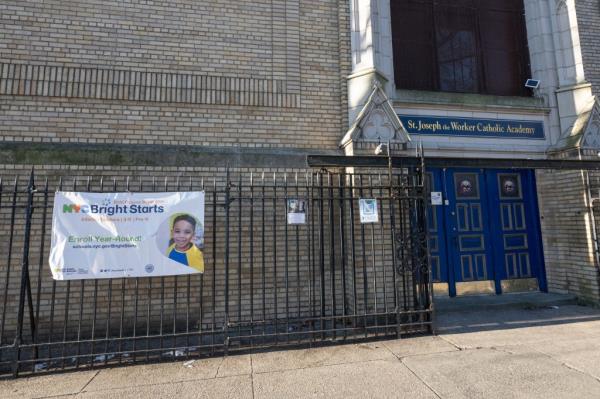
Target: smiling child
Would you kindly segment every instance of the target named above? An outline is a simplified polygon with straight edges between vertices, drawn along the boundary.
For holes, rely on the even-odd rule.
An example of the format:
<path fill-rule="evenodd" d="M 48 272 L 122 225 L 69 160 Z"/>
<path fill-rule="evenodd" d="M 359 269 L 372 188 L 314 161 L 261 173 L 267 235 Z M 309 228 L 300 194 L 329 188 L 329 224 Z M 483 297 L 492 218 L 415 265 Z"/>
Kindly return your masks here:
<path fill-rule="evenodd" d="M 167 252 L 168 258 L 175 261 L 195 269 L 202 273 L 204 270 L 204 261 L 202 251 L 194 244 L 193 240 L 195 236 L 196 224 L 196 219 L 190 215 L 186 214 L 180 214 L 173 219 L 171 233 L 171 238 Z"/>

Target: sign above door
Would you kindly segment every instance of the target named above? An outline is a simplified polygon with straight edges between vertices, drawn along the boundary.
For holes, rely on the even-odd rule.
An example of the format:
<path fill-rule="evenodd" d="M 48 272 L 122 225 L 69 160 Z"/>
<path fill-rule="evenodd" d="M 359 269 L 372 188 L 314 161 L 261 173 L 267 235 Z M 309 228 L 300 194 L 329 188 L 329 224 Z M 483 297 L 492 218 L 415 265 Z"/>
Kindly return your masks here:
<path fill-rule="evenodd" d="M 533 139 L 541 140 L 545 138 L 543 121 L 528 121 L 512 120 L 467 118 L 409 115 L 398 115 L 407 132 L 411 135 L 435 135 L 465 137 L 471 137 Z"/>

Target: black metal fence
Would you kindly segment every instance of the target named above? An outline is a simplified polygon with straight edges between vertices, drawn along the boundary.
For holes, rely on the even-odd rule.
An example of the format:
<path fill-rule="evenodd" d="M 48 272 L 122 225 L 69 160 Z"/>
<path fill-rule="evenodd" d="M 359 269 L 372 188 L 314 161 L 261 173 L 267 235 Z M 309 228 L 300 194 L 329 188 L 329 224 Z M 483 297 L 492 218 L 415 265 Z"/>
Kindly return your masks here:
<path fill-rule="evenodd" d="M 431 331 L 432 320 L 426 225 L 427 196 L 421 167 L 397 168 L 393 174 L 313 172 L 293 173 L 256 173 L 222 170 L 186 177 L 52 177 L 38 178 L 22 176 L 0 181 L 0 375 L 30 374 L 58 370 L 214 355 L 245 349 L 311 344 Z M 205 237 L 203 249 L 206 267 L 203 275 L 64 281 L 53 280 L 47 263 L 53 199 L 55 190 L 105 192 L 205 191 Z M 361 224 L 358 204 L 360 198 L 377 198 L 379 223 Z M 288 199 L 306 200 L 306 224 L 287 224 Z"/>

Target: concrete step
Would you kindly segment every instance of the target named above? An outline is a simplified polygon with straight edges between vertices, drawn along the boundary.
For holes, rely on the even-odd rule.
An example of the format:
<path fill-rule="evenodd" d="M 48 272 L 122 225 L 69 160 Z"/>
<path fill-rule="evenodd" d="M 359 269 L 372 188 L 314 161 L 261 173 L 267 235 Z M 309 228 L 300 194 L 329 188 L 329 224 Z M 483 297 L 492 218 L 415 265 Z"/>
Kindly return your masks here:
<path fill-rule="evenodd" d="M 500 295 L 479 295 L 455 297 L 434 297 L 434 307 L 435 311 L 441 313 L 478 311 L 490 309 L 532 309 L 547 308 L 555 306 L 559 306 L 573 305 L 577 304 L 577 296 L 570 294 L 563 294 L 536 292 L 528 292 L 526 293 L 512 293 Z"/>

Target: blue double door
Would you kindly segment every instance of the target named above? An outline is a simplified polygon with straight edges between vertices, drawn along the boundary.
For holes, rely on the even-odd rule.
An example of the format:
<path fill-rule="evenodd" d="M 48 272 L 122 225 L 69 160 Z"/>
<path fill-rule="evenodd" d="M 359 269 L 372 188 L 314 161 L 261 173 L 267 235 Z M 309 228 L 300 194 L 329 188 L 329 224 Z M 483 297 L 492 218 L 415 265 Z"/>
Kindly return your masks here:
<path fill-rule="evenodd" d="M 429 169 L 428 180 L 431 192 L 441 193 L 441 203 L 431 205 L 429 215 L 430 250 L 433 282 L 448 283 L 449 296 L 454 296 L 463 290 L 459 289 L 474 282 L 498 294 L 517 280 L 526 280 L 530 284 L 535 281 L 539 289 L 545 292 L 546 286 L 541 241 L 534 172 L 530 170 L 456 169 Z"/>

